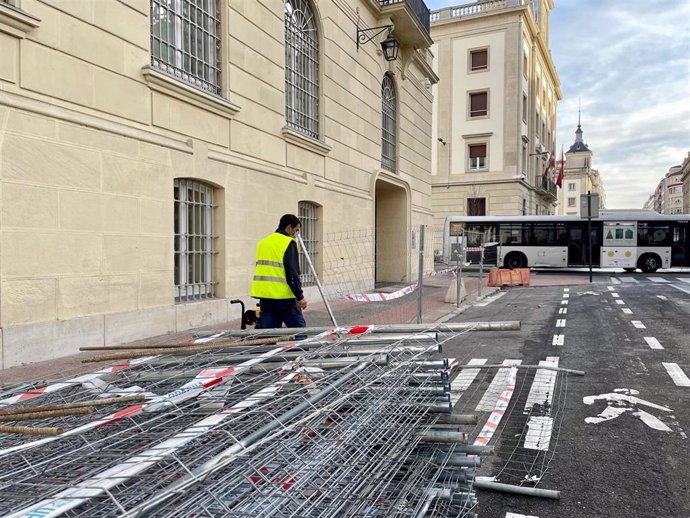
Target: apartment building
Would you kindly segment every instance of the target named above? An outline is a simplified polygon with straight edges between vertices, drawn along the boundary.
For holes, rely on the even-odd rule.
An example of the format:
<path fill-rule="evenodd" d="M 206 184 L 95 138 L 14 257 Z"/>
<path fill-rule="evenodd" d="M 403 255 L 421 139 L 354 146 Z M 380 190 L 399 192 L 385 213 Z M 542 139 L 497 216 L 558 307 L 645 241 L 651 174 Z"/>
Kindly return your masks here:
<path fill-rule="evenodd" d="M 681 165 L 681 178 L 683 194 L 683 214 L 690 214 L 690 150 L 686 157 Z"/>
<path fill-rule="evenodd" d="M 509 215 L 554 213 L 557 196 L 553 173 L 543 174 L 555 150 L 557 102 L 562 98 L 559 79 L 549 49 L 549 13 L 555 7 L 552 0 L 502 0 L 469 3 L 432 12 L 431 34 L 434 40 L 435 68 L 441 80 L 434 88 L 434 145 L 432 149 L 432 199 L 435 221 L 439 226 L 448 215 Z"/>
<path fill-rule="evenodd" d="M 230 299 L 248 299 L 256 242 L 275 228 L 282 213 L 297 213 L 304 219 L 303 234 L 325 286 L 339 282 L 322 264 L 323 250 L 332 234 L 361 231 L 373 238 L 363 250 L 344 249 L 343 262 L 353 253 L 371 255 L 372 268 L 362 271 L 363 288 L 380 281 L 405 281 L 416 277 L 417 257 L 412 230 L 432 222 L 431 189 L 432 85 L 438 81 L 432 67 L 429 11 L 421 0 L 361 0 L 250 2 L 223 0 L 0 0 L 0 249 L 0 368 L 70 354 L 82 346 L 109 345 L 226 321 L 239 315 Z M 306 297 L 317 297 L 313 286 Z"/>
<path fill-rule="evenodd" d="M 592 168 L 593 153 L 583 138 L 583 130 L 579 119 L 574 141 L 564 156 L 564 175 L 561 188 L 558 192 L 558 205 L 557 215 L 571 215 L 580 216 L 580 196 L 587 193 L 598 194 L 600 210 L 606 208 L 606 193 L 602 178 L 598 170 Z"/>

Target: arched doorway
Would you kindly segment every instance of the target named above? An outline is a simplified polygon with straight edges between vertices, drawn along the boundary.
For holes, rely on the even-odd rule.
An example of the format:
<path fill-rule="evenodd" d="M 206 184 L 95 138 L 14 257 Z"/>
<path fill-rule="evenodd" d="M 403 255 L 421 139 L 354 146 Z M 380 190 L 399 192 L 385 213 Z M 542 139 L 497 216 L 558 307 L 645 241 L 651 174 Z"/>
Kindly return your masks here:
<path fill-rule="evenodd" d="M 408 191 L 405 185 L 401 183 L 394 183 L 380 177 L 375 181 L 375 279 L 376 283 L 389 282 L 395 283 L 409 281 L 409 264 L 410 258 L 409 249 L 409 214 Z"/>

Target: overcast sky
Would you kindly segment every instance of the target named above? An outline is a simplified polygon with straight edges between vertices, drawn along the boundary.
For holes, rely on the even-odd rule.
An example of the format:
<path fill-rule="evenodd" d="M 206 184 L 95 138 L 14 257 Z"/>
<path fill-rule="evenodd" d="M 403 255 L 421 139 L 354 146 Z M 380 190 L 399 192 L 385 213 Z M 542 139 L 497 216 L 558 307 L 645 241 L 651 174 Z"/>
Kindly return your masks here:
<path fill-rule="evenodd" d="M 577 123 L 578 101 L 581 100 L 583 138 L 593 153 L 593 168 L 598 169 L 604 181 L 608 208 L 640 208 L 672 165 L 680 165 L 690 150 L 690 0 L 556 0 L 550 19 L 550 46 L 561 83 L 563 98 L 558 105 L 557 155 L 563 145 L 566 151 L 574 140 Z M 428 8 L 433 9 L 472 2 L 440 0 L 427 0 Z"/>

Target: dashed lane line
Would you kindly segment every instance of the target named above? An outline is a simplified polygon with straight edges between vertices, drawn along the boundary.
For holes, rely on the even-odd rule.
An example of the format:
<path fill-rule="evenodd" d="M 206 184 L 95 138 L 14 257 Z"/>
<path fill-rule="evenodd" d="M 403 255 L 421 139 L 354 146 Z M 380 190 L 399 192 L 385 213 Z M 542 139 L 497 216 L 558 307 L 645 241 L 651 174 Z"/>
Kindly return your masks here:
<path fill-rule="evenodd" d="M 564 341 L 565 335 L 553 335 L 552 345 L 555 346 L 562 346 L 564 345 Z"/>
<path fill-rule="evenodd" d="M 624 301 L 620 299 L 616 299 L 615 302 L 620 305 L 624 305 L 625 303 Z"/>
<path fill-rule="evenodd" d="M 559 314 L 567 314 L 568 309 L 566 308 L 559 308 Z"/>
<path fill-rule="evenodd" d="M 627 308 L 622 308 L 623 313 L 630 314 L 632 314 L 633 313 L 631 309 Z"/>
<path fill-rule="evenodd" d="M 611 295 L 615 298 L 619 298 L 620 296 L 620 294 L 613 292 Z"/>
<path fill-rule="evenodd" d="M 560 328 L 566 327 L 566 319 L 557 319 L 556 323 L 556 327 L 562 327 Z"/>
<path fill-rule="evenodd" d="M 651 349 L 664 349 L 662 345 L 660 343 L 655 337 L 644 337 L 644 339 L 647 343 Z"/>
<path fill-rule="evenodd" d="M 639 329 L 645 329 L 646 327 L 642 322 L 637 320 L 630 321 L 634 326 L 635 327 Z"/>
<path fill-rule="evenodd" d="M 665 368 L 672 379 L 677 386 L 684 387 L 690 387 L 690 379 L 676 363 L 670 363 L 662 362 L 662 364 Z"/>

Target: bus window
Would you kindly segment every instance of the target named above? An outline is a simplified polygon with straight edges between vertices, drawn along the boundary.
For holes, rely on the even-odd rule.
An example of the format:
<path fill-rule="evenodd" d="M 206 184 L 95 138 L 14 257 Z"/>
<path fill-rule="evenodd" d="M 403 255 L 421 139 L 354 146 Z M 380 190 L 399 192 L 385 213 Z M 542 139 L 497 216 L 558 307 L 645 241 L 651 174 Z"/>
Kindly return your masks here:
<path fill-rule="evenodd" d="M 540 246 L 554 246 L 565 245 L 566 241 L 565 236 L 565 225 L 561 223 L 557 224 L 541 223 L 534 223 L 533 230 L 531 236 L 530 244 Z"/>
<path fill-rule="evenodd" d="M 500 224 L 500 243 L 503 245 L 509 245 L 522 244 L 526 241 L 523 237 L 523 233 L 528 235 L 528 232 L 524 232 L 524 228 L 529 226 L 524 224 Z"/>
<path fill-rule="evenodd" d="M 671 230 L 670 225 L 666 224 L 647 222 L 638 224 L 638 244 L 642 246 L 654 246 L 665 245 L 669 246 L 673 244 L 673 236 Z"/>

